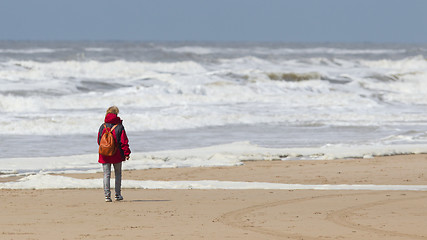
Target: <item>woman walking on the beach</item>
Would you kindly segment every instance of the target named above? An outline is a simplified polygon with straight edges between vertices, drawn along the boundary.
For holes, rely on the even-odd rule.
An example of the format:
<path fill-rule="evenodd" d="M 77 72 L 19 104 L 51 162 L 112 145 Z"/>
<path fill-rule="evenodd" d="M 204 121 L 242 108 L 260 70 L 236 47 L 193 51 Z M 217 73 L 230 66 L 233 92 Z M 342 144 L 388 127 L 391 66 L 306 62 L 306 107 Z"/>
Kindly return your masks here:
<path fill-rule="evenodd" d="M 117 145 L 117 150 L 110 156 L 107 156 L 100 153 L 98 162 L 102 164 L 103 168 L 104 176 L 103 180 L 105 199 L 106 202 L 111 202 L 110 180 L 111 176 L 111 166 L 113 163 L 115 175 L 115 200 L 119 201 L 123 199 L 121 192 L 122 164 L 122 162 L 129 159 L 131 151 L 129 147 L 128 140 L 122 121 L 118 116 L 119 110 L 116 106 L 111 106 L 113 107 L 108 108 L 106 114 L 104 123 L 100 126 L 98 134 L 98 145 L 100 144 L 101 138 L 106 131 L 111 131 L 114 141 Z"/>

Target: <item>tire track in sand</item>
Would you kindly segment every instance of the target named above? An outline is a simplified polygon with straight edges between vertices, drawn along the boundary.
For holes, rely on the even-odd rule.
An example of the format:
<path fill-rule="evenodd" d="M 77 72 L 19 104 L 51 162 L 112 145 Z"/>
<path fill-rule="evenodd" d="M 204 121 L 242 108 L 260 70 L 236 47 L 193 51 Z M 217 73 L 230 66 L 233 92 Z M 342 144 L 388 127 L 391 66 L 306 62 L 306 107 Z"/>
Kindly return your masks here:
<path fill-rule="evenodd" d="M 338 225 L 351 228 L 373 233 L 378 234 L 389 236 L 397 236 L 402 237 L 406 239 L 410 238 L 411 239 L 427 239 L 427 236 L 422 236 L 414 234 L 403 233 L 396 231 L 385 230 L 376 228 L 366 225 L 355 223 L 349 220 L 346 216 L 354 215 L 355 211 L 364 210 L 377 206 L 389 204 L 393 203 L 402 202 L 427 198 L 426 196 L 422 197 L 418 197 L 399 199 L 392 199 L 372 202 L 364 204 L 358 205 L 335 211 L 327 216 L 327 220 L 331 221 Z"/>
<path fill-rule="evenodd" d="M 358 194 L 351 194 L 347 195 L 341 194 L 334 194 L 330 195 L 314 196 L 309 197 L 299 198 L 280 201 L 269 203 L 255 205 L 248 207 L 229 212 L 222 215 L 219 219 L 220 222 L 227 225 L 246 230 L 272 236 L 280 238 L 293 238 L 297 239 L 314 240 L 318 238 L 309 236 L 305 236 L 301 234 L 294 234 L 278 230 L 266 229 L 262 227 L 252 226 L 248 226 L 243 219 L 245 215 L 249 214 L 252 212 L 267 208 L 276 207 L 281 205 L 285 205 L 289 204 L 296 203 L 313 200 L 333 198 L 345 196 L 360 195 Z"/>
<path fill-rule="evenodd" d="M 292 199 L 268 203 L 255 205 L 225 213 L 219 217 L 218 221 L 230 226 L 241 229 L 279 238 L 288 238 L 310 240 L 318 239 L 319 238 L 296 233 L 290 233 L 285 230 L 281 230 L 269 229 L 249 224 L 244 220 L 248 218 L 244 216 L 260 210 L 290 204 L 323 199 L 330 199 L 340 197 L 346 197 L 370 195 L 380 195 L 385 193 L 383 192 L 376 192 L 368 193 L 341 194 L 334 194 L 308 197 Z M 390 236 L 396 236 L 415 239 L 426 239 L 426 237 L 416 235 L 378 229 L 372 227 L 360 225 L 349 221 L 346 216 L 350 215 L 355 211 L 383 204 L 402 201 L 407 201 L 417 199 L 427 198 L 427 197 L 418 197 L 416 198 L 394 199 L 371 202 L 337 210 L 333 210 L 326 216 L 324 220 L 348 228 L 361 230 L 365 232 Z"/>

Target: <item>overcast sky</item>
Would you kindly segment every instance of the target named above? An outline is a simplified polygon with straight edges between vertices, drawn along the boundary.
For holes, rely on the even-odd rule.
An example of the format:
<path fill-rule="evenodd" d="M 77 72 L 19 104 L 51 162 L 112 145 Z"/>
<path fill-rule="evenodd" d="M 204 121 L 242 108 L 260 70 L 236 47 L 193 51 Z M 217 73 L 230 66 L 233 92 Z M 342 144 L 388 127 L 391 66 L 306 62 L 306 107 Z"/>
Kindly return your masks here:
<path fill-rule="evenodd" d="M 0 0 L 0 40 L 121 40 L 144 41 L 249 41 L 298 42 L 415 42 L 427 43 L 427 0 L 273 0 L 115 0 Z"/>

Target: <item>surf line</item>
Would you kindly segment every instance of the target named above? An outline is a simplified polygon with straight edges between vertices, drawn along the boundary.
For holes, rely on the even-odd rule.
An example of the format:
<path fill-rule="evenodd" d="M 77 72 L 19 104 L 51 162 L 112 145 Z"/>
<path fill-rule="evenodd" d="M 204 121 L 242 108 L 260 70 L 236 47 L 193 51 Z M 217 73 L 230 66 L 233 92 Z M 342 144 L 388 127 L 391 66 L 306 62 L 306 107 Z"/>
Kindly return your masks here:
<path fill-rule="evenodd" d="M 340 184 L 333 185 L 329 184 L 315 185 L 317 184 L 289 184 L 279 183 L 257 182 L 224 181 L 212 180 L 188 181 L 173 181 L 131 180 L 122 180 L 122 188 L 135 189 L 213 189 L 236 190 L 262 189 L 269 190 L 364 190 L 387 191 L 427 191 L 427 185 L 380 185 L 370 184 L 362 185 Z M 79 179 L 57 175 L 41 174 L 37 174 L 28 176 L 13 182 L 4 182 L 0 183 L 0 189 L 87 189 L 102 188 L 102 179 Z"/>

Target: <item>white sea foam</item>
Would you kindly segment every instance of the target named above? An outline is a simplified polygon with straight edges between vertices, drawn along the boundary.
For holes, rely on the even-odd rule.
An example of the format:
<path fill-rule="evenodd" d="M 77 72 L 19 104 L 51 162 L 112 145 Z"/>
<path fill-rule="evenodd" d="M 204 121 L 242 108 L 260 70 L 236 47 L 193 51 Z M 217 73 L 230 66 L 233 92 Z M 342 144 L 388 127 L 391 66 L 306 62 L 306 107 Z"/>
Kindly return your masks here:
<path fill-rule="evenodd" d="M 120 82 L 124 80 L 129 81 L 136 80 L 142 78 L 150 77 L 154 74 L 170 73 L 177 74 L 194 74 L 205 71 L 201 65 L 195 62 L 190 61 L 166 63 L 138 62 L 132 62 L 120 60 L 109 62 L 92 61 L 63 61 L 47 62 L 25 61 L 10 61 L 1 63 L 0 72 L 0 79 L 15 82 L 24 80 L 30 83 L 35 82 L 44 82 L 47 80 L 57 81 L 68 80 L 71 84 L 75 84 L 82 79 L 87 79 L 108 81 L 108 80 Z"/>
<path fill-rule="evenodd" d="M 298 48 L 300 49 L 292 48 L 282 48 L 276 49 L 275 54 L 323 54 L 344 55 L 372 55 L 389 54 L 404 53 L 407 51 L 403 49 L 357 49 L 335 48 L 331 48 L 319 47 L 317 48 Z M 267 52 L 269 49 L 260 49 L 259 52 Z"/>
<path fill-rule="evenodd" d="M 384 145 L 380 146 L 376 145 L 326 145 L 320 148 L 268 148 L 262 147 L 246 142 L 235 142 L 237 143 L 219 145 L 207 147 L 191 149 L 173 150 L 133 153 L 131 160 L 124 163 L 123 169 L 128 170 L 137 170 L 155 168 L 198 167 L 227 166 L 233 166 L 242 164 L 242 161 L 261 160 L 295 160 L 299 159 L 316 160 L 331 160 L 339 158 L 369 158 L 375 156 L 420 153 L 427 153 L 427 147 L 423 145 L 409 144 L 411 145 Z M 80 155 L 56 157 L 12 158 L 1 159 L 0 176 L 7 177 L 5 176 L 25 175 L 39 173 L 81 173 L 96 172 L 101 170 L 100 164 L 97 162 L 98 154 L 89 154 L 85 155 Z"/>
<path fill-rule="evenodd" d="M 308 59 L 308 63 L 294 60 L 281 61 L 277 63 L 253 57 L 245 57 L 234 59 L 223 59 L 214 67 L 190 61 L 167 63 L 131 62 L 121 60 L 109 62 L 87 61 L 36 62 L 32 61 L 11 61 L 0 64 L 0 82 L 2 86 L 0 97 L 0 112 L 7 113 L 14 121 L 9 118 L 0 121 L 5 128 L 3 134 L 23 134 L 27 133 L 48 134 L 88 133 L 99 124 L 101 106 L 115 105 L 124 106 L 126 121 L 134 131 L 173 129 L 180 129 L 237 124 L 279 123 L 288 124 L 319 124 L 345 126 L 357 125 L 361 126 L 425 122 L 427 118 L 420 105 L 427 105 L 427 98 L 425 93 L 426 61 L 419 57 L 394 61 L 390 60 L 349 62 L 348 60 Z M 45 123 L 43 128 L 36 128 L 41 122 Z M 93 112 L 85 111 L 86 109 L 100 109 Z M 407 111 L 402 111 L 402 103 Z M 81 125 L 82 120 L 88 124 Z"/>
<path fill-rule="evenodd" d="M 30 54 L 49 53 L 53 53 L 59 51 L 65 51 L 69 49 L 60 48 L 62 49 L 41 48 L 30 48 L 28 49 L 0 49 L 0 53 L 4 53 L 21 54 Z"/>
<path fill-rule="evenodd" d="M 184 47 L 179 47 L 171 49 L 165 49 L 163 50 L 167 50 L 180 53 L 185 53 L 202 54 L 210 54 L 215 52 L 215 49 L 204 47 L 197 47 L 193 46 L 193 47 L 186 46 Z"/>
<path fill-rule="evenodd" d="M 111 51 L 111 49 L 109 48 L 93 47 L 88 47 L 90 48 L 85 48 L 85 51 L 92 52 L 90 51 L 95 52 L 100 52 Z"/>
<path fill-rule="evenodd" d="M 315 185 L 293 184 L 270 183 L 264 182 L 245 182 L 223 181 L 210 180 L 194 181 L 150 181 L 122 180 L 122 188 L 143 189 L 216 189 L 239 190 L 255 189 L 288 190 L 363 190 L 386 191 L 427 191 L 427 185 L 349 185 L 345 184 L 339 185 Z M 97 189 L 102 188 L 102 179 L 78 179 L 67 177 L 42 174 L 38 174 L 25 177 L 15 182 L 10 182 L 0 183 L 0 189 Z"/>
<path fill-rule="evenodd" d="M 121 110 L 120 114 L 131 140 L 153 132 L 176 131 L 170 138 L 180 141 L 187 131 L 199 130 L 198 139 L 207 139 L 200 146 L 249 140 L 242 132 L 237 139 L 232 133 L 203 136 L 203 129 L 223 127 L 233 132 L 233 126 L 250 126 L 245 128 L 258 133 L 264 127 L 276 127 L 284 133 L 276 133 L 273 141 L 266 134 L 255 140 L 263 146 L 269 146 L 268 142 L 277 141 L 281 143 L 274 146 L 287 147 L 292 138 L 300 141 L 290 146 L 305 146 L 312 149 L 332 143 L 347 143 L 357 147 L 368 145 L 379 152 L 389 145 L 408 144 L 404 152 L 413 152 L 412 146 L 427 143 L 427 99 L 425 47 L 391 46 L 312 45 L 262 44 L 195 44 L 65 43 L 40 43 L 34 44 L 0 43 L 0 106 L 2 133 L 4 140 L 13 135 L 15 142 L 8 142 L 7 154 L 27 151 L 24 156 L 43 156 L 50 151 L 50 145 L 22 150 L 20 139 L 30 143 L 33 136 L 59 137 L 73 135 L 87 138 L 75 144 L 86 145 L 90 135 L 95 135 L 108 106 L 117 105 Z M 77 146 L 71 151 L 64 150 L 58 154 L 71 155 L 93 152 L 89 149 L 75 153 Z M 314 139 L 313 131 L 323 129 L 325 134 Z M 368 137 L 361 137 L 360 131 L 373 131 Z M 162 140 L 151 139 L 153 145 L 164 145 Z M 306 155 L 303 148 L 295 150 L 296 155 Z M 67 141 L 56 147 L 67 149 Z M 33 171 L 52 168 L 42 165 Z M 189 145 L 179 145 L 186 148 L 191 147 L 191 141 L 186 141 Z M 1 154 L 0 162 L 10 156 Z M 335 132 L 326 132 L 343 130 L 347 135 Z M 288 130 L 293 130 L 293 136 L 288 135 Z M 32 171 L 23 166 L 22 171 Z M 144 139 L 137 143 L 143 146 Z M 142 146 L 137 151 L 146 151 Z M 179 166 L 186 164 L 171 162 Z M 387 149 L 384 154 L 394 151 Z"/>
<path fill-rule="evenodd" d="M 318 47 L 310 48 L 311 47 L 303 48 L 289 48 L 275 47 L 271 48 L 263 47 L 255 47 L 250 49 L 251 54 L 281 55 L 294 54 L 322 54 L 345 55 L 371 55 L 394 54 L 401 54 L 407 51 L 404 49 L 361 49 L 339 48 Z M 169 51 L 181 53 L 186 53 L 204 55 L 209 54 L 222 53 L 233 54 L 249 52 L 249 50 L 245 48 L 232 48 L 216 47 L 194 46 L 182 46 L 184 47 L 166 48 L 161 48 L 165 51 Z"/>

